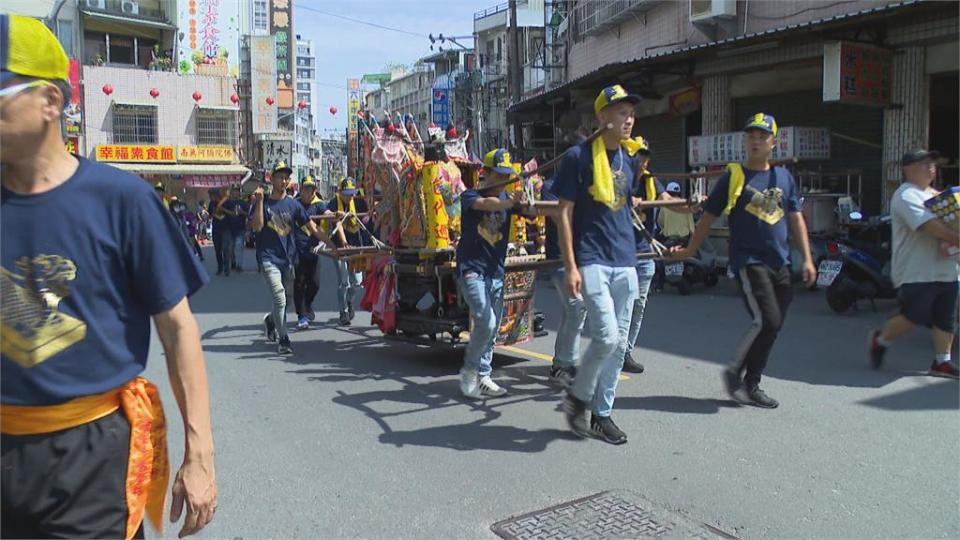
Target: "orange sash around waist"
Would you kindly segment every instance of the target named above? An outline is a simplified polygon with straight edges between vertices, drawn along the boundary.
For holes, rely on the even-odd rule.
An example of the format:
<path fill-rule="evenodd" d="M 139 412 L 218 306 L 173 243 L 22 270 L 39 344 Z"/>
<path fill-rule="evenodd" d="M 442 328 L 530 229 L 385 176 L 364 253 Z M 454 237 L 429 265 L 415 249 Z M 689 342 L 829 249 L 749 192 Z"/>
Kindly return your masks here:
<path fill-rule="evenodd" d="M 62 404 L 47 406 L 0 405 L 0 432 L 9 435 L 28 435 L 56 432 L 89 423 L 109 415 L 121 407 L 130 424 L 130 447 L 126 485 L 126 500 L 128 508 L 127 532 L 126 539 L 130 540 L 138 530 L 146 514 L 157 531 L 162 532 L 162 520 L 169 475 L 165 419 L 157 387 L 144 378 L 137 377 L 122 387 L 97 395 L 81 397 Z"/>

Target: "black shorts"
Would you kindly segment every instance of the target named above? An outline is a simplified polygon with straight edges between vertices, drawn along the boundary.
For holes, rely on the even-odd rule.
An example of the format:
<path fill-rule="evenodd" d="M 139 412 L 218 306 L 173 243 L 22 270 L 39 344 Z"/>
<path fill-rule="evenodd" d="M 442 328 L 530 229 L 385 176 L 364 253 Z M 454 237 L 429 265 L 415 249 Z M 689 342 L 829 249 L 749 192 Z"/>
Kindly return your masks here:
<path fill-rule="evenodd" d="M 2 472 L 2 518 L 0 532 L 1 538 L 125 538 L 128 515 L 125 493 L 130 441 L 130 426 L 124 415 L 118 411 L 91 423 L 58 432 L 36 435 L 4 435 L 0 437 Z M 142 524 L 135 537 L 143 538 Z"/>
<path fill-rule="evenodd" d="M 906 283 L 901 286 L 899 292 L 899 298 L 901 309 L 900 313 L 914 324 L 936 328 L 945 332 L 953 333 L 955 329 L 955 322 L 957 315 L 958 282 L 925 282 L 923 283 Z"/>

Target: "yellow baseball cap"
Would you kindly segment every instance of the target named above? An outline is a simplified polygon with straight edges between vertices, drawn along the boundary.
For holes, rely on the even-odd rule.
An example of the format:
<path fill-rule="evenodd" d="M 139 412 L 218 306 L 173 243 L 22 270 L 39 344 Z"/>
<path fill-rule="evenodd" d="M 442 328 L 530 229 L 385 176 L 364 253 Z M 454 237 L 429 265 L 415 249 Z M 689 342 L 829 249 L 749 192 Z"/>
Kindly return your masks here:
<path fill-rule="evenodd" d="M 595 100 L 594 107 L 595 112 L 598 113 L 605 108 L 613 104 L 623 101 L 631 103 L 635 105 L 639 104 L 642 100 L 641 96 L 634 94 L 628 94 L 621 85 L 617 84 L 604 88 Z"/>
<path fill-rule="evenodd" d="M 0 83 L 17 76 L 54 81 L 58 80 L 67 81 L 69 77 L 69 60 L 60 43 L 51 31 L 39 20 L 29 17 L 14 15 L 0 15 Z"/>
<path fill-rule="evenodd" d="M 490 151 L 484 156 L 484 167 L 492 171 L 503 175 L 512 176 L 516 174 L 509 152 L 501 147 Z"/>
<path fill-rule="evenodd" d="M 311 175 L 307 175 L 303 180 L 300 185 L 301 189 L 310 187 L 314 188 L 318 187 L 316 182 Z"/>
<path fill-rule="evenodd" d="M 750 120 L 744 128 L 744 132 L 751 129 L 758 129 L 776 136 L 778 131 L 778 126 L 773 116 L 765 113 L 756 113 Z"/>

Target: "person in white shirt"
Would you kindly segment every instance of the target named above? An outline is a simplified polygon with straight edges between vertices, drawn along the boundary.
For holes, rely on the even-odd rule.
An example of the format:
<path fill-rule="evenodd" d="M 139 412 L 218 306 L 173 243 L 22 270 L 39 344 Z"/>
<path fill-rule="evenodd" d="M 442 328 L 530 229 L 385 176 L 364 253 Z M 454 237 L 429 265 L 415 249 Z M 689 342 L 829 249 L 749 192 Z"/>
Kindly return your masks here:
<path fill-rule="evenodd" d="M 892 264 L 891 275 L 894 285 L 898 286 L 901 309 L 899 314 L 887 321 L 883 329 L 873 330 L 869 335 L 868 351 L 871 364 L 876 370 L 882 366 L 885 352 L 895 339 L 919 325 L 931 328 L 935 354 L 935 358 L 929 369 L 929 375 L 956 379 L 960 378 L 960 371 L 951 361 L 951 346 L 954 338 L 960 268 L 956 258 L 941 254 L 941 241 L 953 246 L 958 245 L 958 232 L 934 215 L 923 203 L 939 193 L 931 187 L 936 175 L 937 152 L 918 150 L 904 154 L 901 163 L 905 181 L 894 194 L 890 205 L 892 228 Z"/>

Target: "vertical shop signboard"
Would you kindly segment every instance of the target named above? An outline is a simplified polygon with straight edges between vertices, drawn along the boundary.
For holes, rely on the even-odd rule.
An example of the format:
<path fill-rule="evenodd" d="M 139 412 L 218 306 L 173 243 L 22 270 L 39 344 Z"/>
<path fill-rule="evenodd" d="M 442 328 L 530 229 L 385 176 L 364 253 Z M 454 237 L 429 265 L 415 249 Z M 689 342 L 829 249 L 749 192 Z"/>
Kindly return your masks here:
<path fill-rule="evenodd" d="M 276 103 L 272 105 L 266 102 L 268 97 L 274 100 L 277 93 L 277 77 L 275 57 L 275 42 L 273 36 L 252 36 L 251 41 L 251 72 L 253 127 L 253 134 L 273 133 L 277 131 L 277 110 Z"/>
<path fill-rule="evenodd" d="M 271 4 L 270 27 L 270 33 L 274 37 L 276 46 L 275 51 L 277 95 L 277 104 L 279 108 L 294 108 L 294 94 L 295 82 L 294 71 L 295 37 L 293 33 L 293 14 L 290 0 L 272 0 Z"/>

